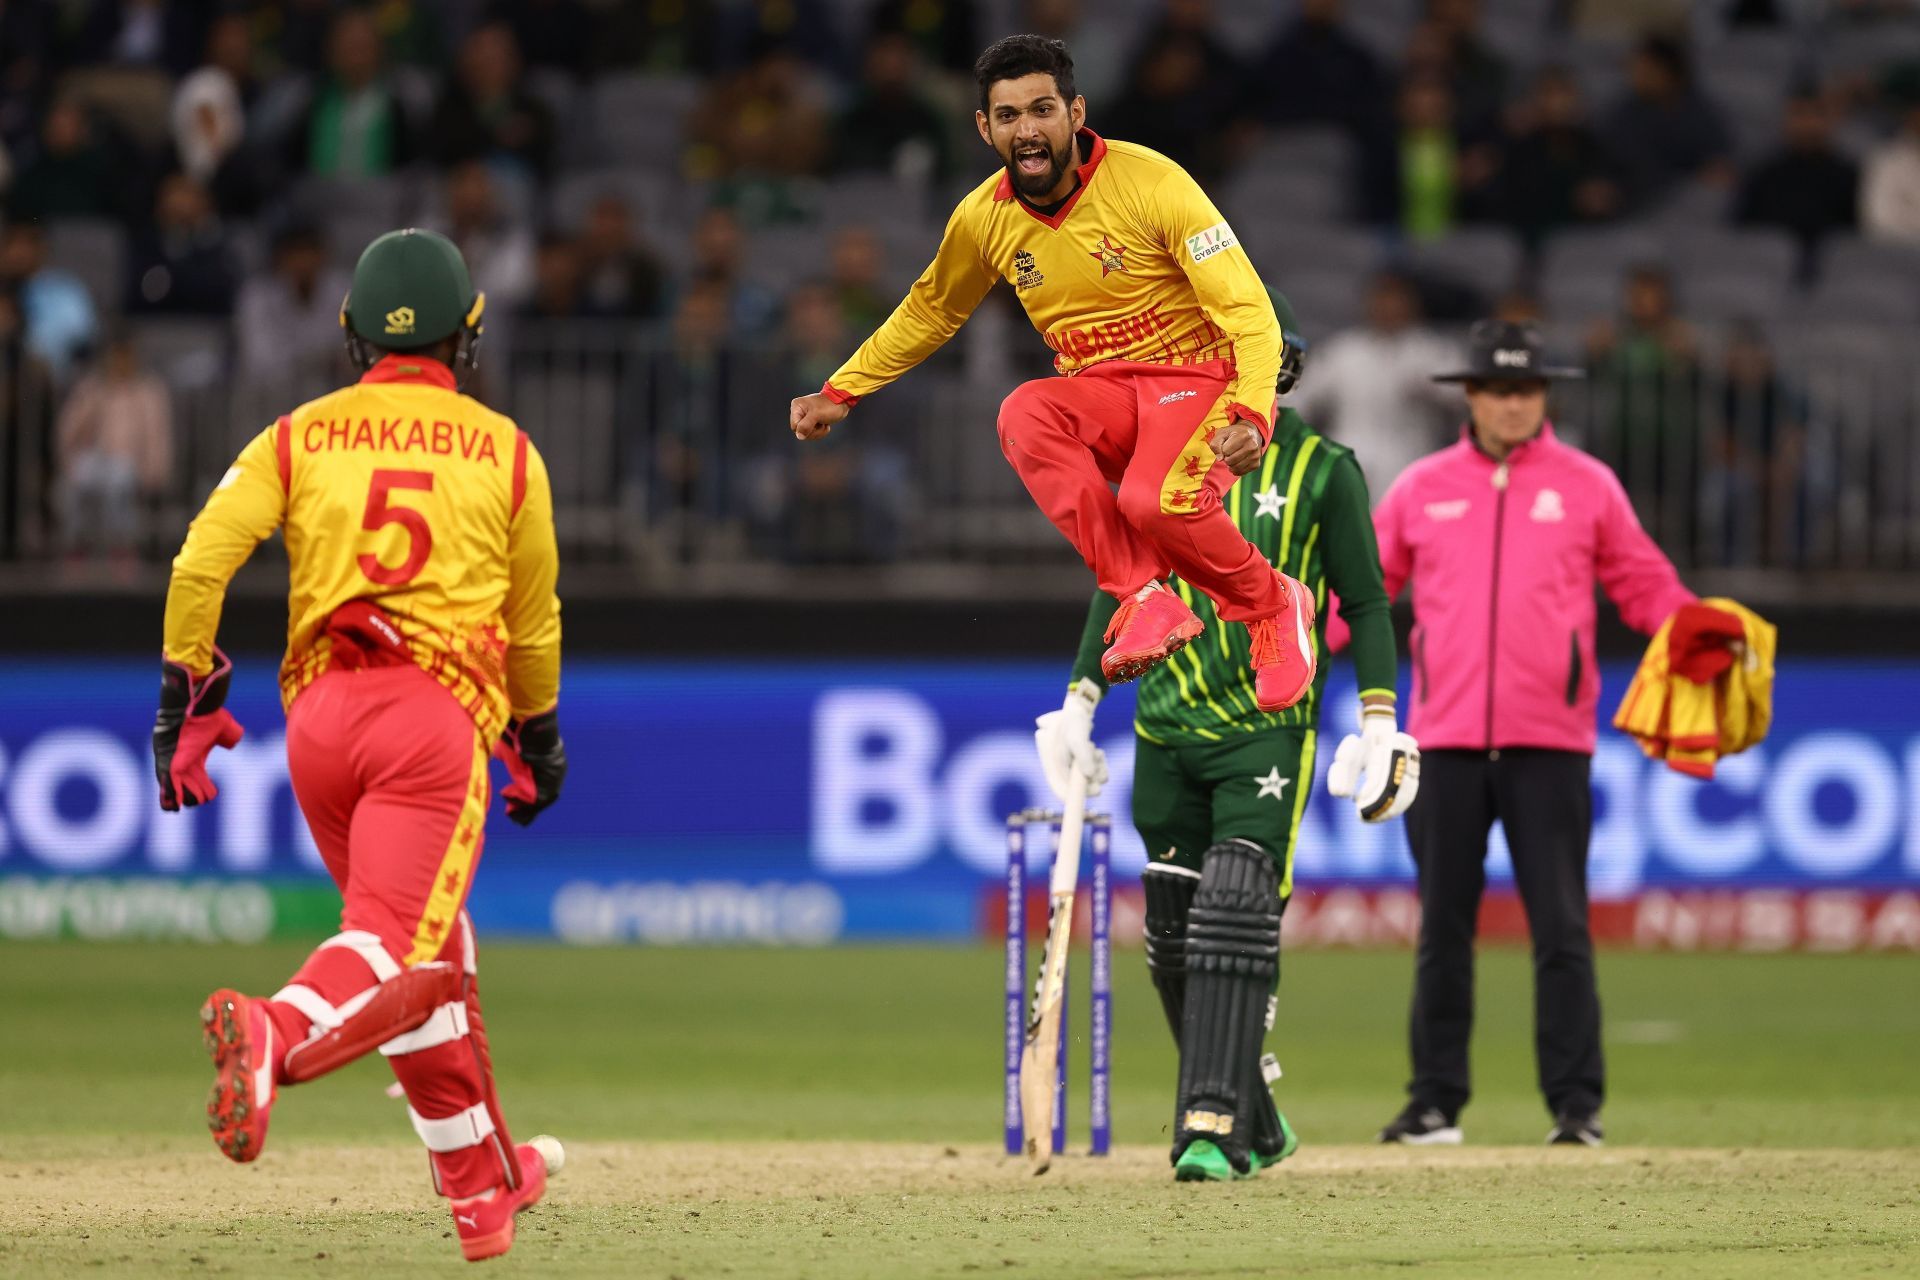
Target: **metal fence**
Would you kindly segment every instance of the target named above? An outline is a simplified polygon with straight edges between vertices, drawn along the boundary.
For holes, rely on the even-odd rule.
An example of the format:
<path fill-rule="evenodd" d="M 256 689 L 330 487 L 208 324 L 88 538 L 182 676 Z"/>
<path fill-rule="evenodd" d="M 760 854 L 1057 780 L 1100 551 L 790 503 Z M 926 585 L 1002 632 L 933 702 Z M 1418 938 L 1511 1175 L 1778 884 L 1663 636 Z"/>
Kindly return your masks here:
<path fill-rule="evenodd" d="M 587 322 L 499 324 L 472 390 L 518 420 L 540 447 L 552 477 L 560 537 L 571 564 L 620 567 L 639 581 L 721 592 L 783 592 L 821 566 L 888 566 L 881 589 L 909 594 L 992 580 L 1000 590 L 1078 568 L 1070 548 L 1037 512 L 1000 453 L 993 422 L 1000 399 L 1020 380 L 1047 372 L 1021 321 L 988 315 L 895 388 L 871 398 L 828 441 L 797 449 L 784 428 L 789 397 L 818 386 L 839 354 L 774 344 L 703 344 L 661 329 Z M 1920 567 L 1920 451 L 1914 443 L 1920 384 L 1912 334 L 1866 329 L 1824 332 L 1773 361 L 1736 342 L 1708 341 L 1693 358 L 1641 366 L 1596 362 L 1591 379 L 1555 391 L 1554 415 L 1565 433 L 1617 469 L 1651 533 L 1684 570 L 1746 573 L 1755 598 L 1801 596 L 1844 579 L 1858 592 L 1911 589 Z M 161 325 L 140 331 L 148 360 L 172 385 L 178 458 L 175 483 L 147 500 L 145 556 L 170 556 L 189 516 L 243 444 L 278 414 L 344 380 L 337 364 L 283 370 L 270 379 L 232 377 L 224 332 Z M 46 408 L 16 404 L 9 430 L 12 554 L 28 558 L 54 554 L 53 477 L 35 474 L 33 432 L 17 425 Z M 39 393 L 13 380 L 14 401 Z"/>

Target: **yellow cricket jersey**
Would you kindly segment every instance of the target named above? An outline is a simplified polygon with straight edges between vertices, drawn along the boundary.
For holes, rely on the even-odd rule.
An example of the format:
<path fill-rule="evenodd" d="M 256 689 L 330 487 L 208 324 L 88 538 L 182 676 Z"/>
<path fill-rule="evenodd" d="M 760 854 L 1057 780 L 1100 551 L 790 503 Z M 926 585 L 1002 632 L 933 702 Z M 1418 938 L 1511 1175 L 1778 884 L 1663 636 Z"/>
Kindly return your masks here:
<path fill-rule="evenodd" d="M 1069 376 L 1099 361 L 1118 359 L 1170 365 L 1227 361 L 1233 370 L 1222 408 L 1267 430 L 1284 345 L 1280 327 L 1261 279 L 1226 221 L 1190 176 L 1176 163 L 1142 146 L 1105 140 L 1083 128 L 1078 187 L 1054 216 L 1045 216 L 1016 197 L 1009 175 L 987 180 L 963 199 L 950 218 L 935 258 L 890 317 L 828 381 L 824 393 L 849 404 L 900 377 L 950 339 L 999 278 L 1010 283 L 1039 333 L 1056 353 L 1055 368 Z"/>
<path fill-rule="evenodd" d="M 357 383 L 310 402 L 268 428 L 245 448 L 195 519 L 173 567 L 165 617 L 165 655 L 197 674 L 208 671 L 227 583 L 260 541 L 282 525 L 290 564 L 288 643 L 279 678 L 284 705 L 329 667 L 328 620 L 337 607 L 366 599 L 394 618 L 412 658 L 462 702 L 487 742 L 498 736 L 507 718 L 544 712 L 558 701 L 560 645 L 557 557 L 549 480 L 539 453 L 511 420 L 458 393 L 452 373 L 436 361 L 388 355 Z"/>

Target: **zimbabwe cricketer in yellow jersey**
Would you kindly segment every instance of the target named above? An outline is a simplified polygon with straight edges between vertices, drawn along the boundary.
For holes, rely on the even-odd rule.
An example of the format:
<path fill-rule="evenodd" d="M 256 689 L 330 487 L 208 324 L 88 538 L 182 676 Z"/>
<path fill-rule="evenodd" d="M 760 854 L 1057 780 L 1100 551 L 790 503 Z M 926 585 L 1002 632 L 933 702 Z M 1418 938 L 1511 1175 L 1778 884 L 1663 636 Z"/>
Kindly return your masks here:
<path fill-rule="evenodd" d="M 243 450 L 194 521 L 174 565 L 165 615 L 163 687 L 153 740 L 163 809 L 202 804 L 218 794 L 205 769 L 210 747 L 235 745 L 243 733 L 224 705 L 231 667 L 214 643 L 228 580 L 265 536 L 282 529 L 290 564 L 288 643 L 280 674 L 292 784 L 326 866 L 343 893 L 342 925 L 270 999 L 216 990 L 201 1012 L 217 1074 L 207 1114 L 218 1147 L 236 1162 L 259 1156 L 278 1085 L 306 1082 L 378 1047 L 393 1066 L 468 1259 L 496 1256 L 511 1247 L 515 1212 L 537 1201 L 560 1151 L 551 1138 L 515 1147 L 499 1108 L 477 996 L 474 934 L 464 906 L 483 843 L 491 753 L 508 762 L 508 815 L 523 824 L 556 799 L 567 766 L 556 723 L 560 646 L 556 548 L 548 477 L 538 452 L 513 422 L 459 392 L 455 368 L 471 366 L 484 305 L 455 246 L 434 233 L 408 230 L 381 236 L 361 256 L 341 318 L 362 379 L 283 416 Z"/>
<path fill-rule="evenodd" d="M 1221 506 L 1221 495 L 1263 455 L 1272 432 L 1268 414 L 1285 344 L 1264 285 L 1228 224 L 1184 169 L 1149 149 L 1100 137 L 1085 127 L 1086 103 L 1073 90 L 1073 62 L 1060 41 L 1023 34 L 998 41 L 975 64 L 981 97 L 976 126 L 1005 169 L 979 186 L 954 210 L 935 258 L 896 310 L 820 390 L 792 401 L 789 426 L 802 441 L 823 435 L 859 401 L 909 371 L 953 335 L 998 279 L 1009 282 L 1066 375 L 1023 384 L 1002 404 L 998 428 L 1003 450 L 1034 498 L 1118 602 L 1102 664 L 1108 680 L 1133 680 L 1202 633 L 1203 623 L 1165 582 L 1172 571 L 1217 602 L 1220 619 L 1247 624 L 1259 707 L 1276 712 L 1302 699 L 1315 678 L 1311 595 L 1251 546 Z"/>

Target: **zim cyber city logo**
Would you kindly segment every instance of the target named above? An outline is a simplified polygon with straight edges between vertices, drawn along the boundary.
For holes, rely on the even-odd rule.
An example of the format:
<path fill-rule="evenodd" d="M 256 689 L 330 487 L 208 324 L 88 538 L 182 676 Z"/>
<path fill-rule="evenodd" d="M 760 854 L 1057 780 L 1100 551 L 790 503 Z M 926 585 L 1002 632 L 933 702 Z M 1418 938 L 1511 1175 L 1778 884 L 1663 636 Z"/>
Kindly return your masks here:
<path fill-rule="evenodd" d="M 1098 247 L 1088 255 L 1100 261 L 1103 279 L 1113 272 L 1123 272 L 1127 270 L 1123 257 L 1129 250 L 1126 246 L 1113 245 L 1108 236 L 1103 234 Z"/>
<path fill-rule="evenodd" d="M 1034 256 L 1029 250 L 1021 249 L 1014 254 L 1015 286 L 1017 292 L 1036 287 L 1044 283 L 1045 277 L 1037 268 Z"/>

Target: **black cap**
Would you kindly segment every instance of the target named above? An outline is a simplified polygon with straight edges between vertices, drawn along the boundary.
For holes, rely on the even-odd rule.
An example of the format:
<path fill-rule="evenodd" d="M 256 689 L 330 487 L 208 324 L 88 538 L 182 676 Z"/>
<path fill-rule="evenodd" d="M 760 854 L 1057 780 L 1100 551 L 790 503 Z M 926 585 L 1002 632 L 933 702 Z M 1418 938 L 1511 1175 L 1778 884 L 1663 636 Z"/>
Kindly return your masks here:
<path fill-rule="evenodd" d="M 1537 326 L 1530 323 L 1512 323 L 1484 319 L 1473 326 L 1468 338 L 1468 369 L 1434 376 L 1435 382 L 1500 381 L 1537 381 L 1581 378 L 1585 374 L 1577 368 L 1551 366 L 1546 361 L 1543 338 Z"/>

